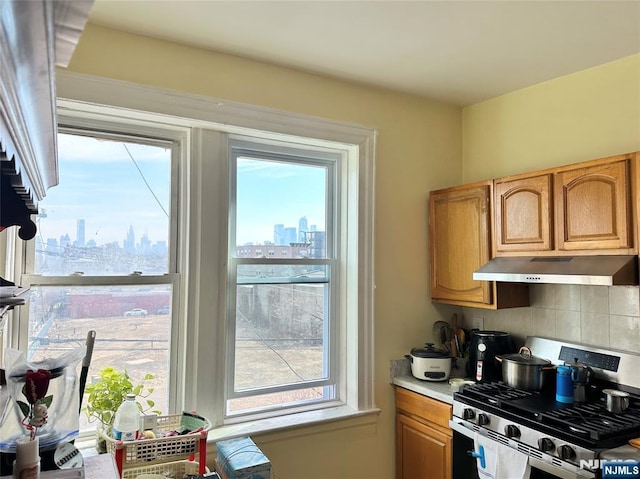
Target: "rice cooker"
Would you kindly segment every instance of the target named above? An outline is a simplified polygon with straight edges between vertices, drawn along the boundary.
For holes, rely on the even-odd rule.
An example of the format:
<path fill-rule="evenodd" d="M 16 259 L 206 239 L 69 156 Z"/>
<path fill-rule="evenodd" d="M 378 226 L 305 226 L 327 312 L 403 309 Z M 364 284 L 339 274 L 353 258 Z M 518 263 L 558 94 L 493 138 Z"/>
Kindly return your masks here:
<path fill-rule="evenodd" d="M 413 348 L 410 355 L 404 355 L 411 362 L 411 371 L 413 376 L 418 379 L 428 381 L 444 381 L 448 380 L 450 374 L 452 362 L 452 358 L 449 352 L 444 350 L 435 348 L 432 343 L 426 343 L 425 347 Z"/>

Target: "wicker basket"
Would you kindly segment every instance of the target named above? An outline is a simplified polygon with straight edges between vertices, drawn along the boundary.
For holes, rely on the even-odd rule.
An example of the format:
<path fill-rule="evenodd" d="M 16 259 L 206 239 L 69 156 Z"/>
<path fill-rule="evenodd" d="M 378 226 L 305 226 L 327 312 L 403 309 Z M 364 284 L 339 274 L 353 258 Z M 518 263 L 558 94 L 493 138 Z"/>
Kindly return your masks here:
<path fill-rule="evenodd" d="M 159 435 L 182 429 L 186 429 L 192 431 L 199 430 L 199 433 L 194 433 L 161 437 L 154 439 L 141 439 L 133 441 L 119 441 L 101 431 L 100 436 L 106 441 L 107 451 L 115 455 L 117 467 L 123 478 L 125 472 L 132 468 L 137 468 L 141 466 L 149 467 L 154 465 L 195 458 L 198 453 L 198 459 L 206 461 L 206 445 L 207 431 L 211 429 L 211 424 L 209 420 L 201 416 L 185 413 L 176 415 L 158 416 L 157 431 Z"/>
<path fill-rule="evenodd" d="M 135 479 L 142 474 L 157 474 L 165 476 L 169 479 L 181 479 L 186 475 L 198 475 L 199 463 L 191 461 L 174 461 L 164 463 L 138 467 L 133 467 L 128 469 L 124 469 L 122 475 L 122 479 Z M 208 468 L 204 468 L 206 472 L 210 472 Z"/>

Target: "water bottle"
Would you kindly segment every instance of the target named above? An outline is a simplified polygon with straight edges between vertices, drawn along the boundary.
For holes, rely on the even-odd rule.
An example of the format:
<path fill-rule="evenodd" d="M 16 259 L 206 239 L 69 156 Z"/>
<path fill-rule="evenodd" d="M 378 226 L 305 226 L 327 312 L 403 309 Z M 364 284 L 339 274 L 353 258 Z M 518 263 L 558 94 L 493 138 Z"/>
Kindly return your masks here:
<path fill-rule="evenodd" d="M 128 441 L 136 440 L 138 437 L 140 426 L 141 414 L 135 401 L 136 397 L 135 394 L 129 393 L 116 411 L 113 426 L 113 438 Z"/>
<path fill-rule="evenodd" d="M 574 398 L 573 391 L 572 368 L 568 366 L 559 365 L 557 366 L 556 389 L 556 401 L 564 403 L 573 403 Z"/>

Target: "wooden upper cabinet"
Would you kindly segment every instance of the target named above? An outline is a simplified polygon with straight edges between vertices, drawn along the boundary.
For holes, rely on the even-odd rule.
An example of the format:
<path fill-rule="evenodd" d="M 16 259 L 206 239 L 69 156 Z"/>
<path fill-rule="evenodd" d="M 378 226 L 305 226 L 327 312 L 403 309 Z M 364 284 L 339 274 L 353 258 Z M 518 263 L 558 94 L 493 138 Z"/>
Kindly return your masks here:
<path fill-rule="evenodd" d="M 557 246 L 558 250 L 630 249 L 633 245 L 631 221 L 631 209 L 630 161 L 626 157 L 617 161 L 608 161 L 578 168 L 565 170 L 555 173 L 555 185 Z"/>
<path fill-rule="evenodd" d="M 493 253 L 497 256 L 510 256 L 535 253 L 542 255 L 599 254 L 606 250 L 608 254 L 633 254 L 637 252 L 634 225 L 635 205 L 632 201 L 635 196 L 638 154 L 631 153 L 494 180 L 495 228 L 494 232 L 495 242 Z"/>
<path fill-rule="evenodd" d="M 525 251 L 548 251 L 553 249 L 552 192 L 552 174 L 543 174 L 529 177 L 508 178 L 496 180 L 494 186 L 495 196 L 496 252 Z"/>
<path fill-rule="evenodd" d="M 490 260 L 491 191 L 492 182 L 483 182 L 431 192 L 429 213 L 431 276 L 431 293 L 432 299 L 446 302 L 491 303 L 491 282 L 477 281 L 472 279 L 473 272 Z"/>

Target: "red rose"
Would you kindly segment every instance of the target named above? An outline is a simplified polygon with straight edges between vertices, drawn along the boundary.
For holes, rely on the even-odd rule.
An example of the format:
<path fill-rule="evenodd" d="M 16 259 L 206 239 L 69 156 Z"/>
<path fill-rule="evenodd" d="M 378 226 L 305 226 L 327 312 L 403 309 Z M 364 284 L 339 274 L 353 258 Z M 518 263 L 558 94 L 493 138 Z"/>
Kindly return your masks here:
<path fill-rule="evenodd" d="M 50 371 L 40 369 L 36 371 L 28 370 L 26 374 L 25 395 L 29 403 L 33 405 L 39 400 L 45 398 L 48 388 L 51 375 Z"/>

